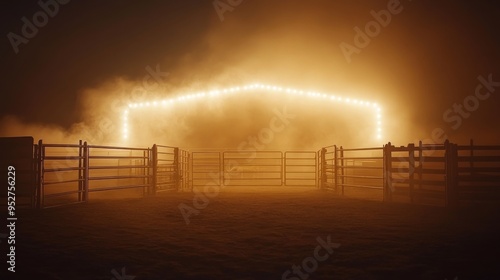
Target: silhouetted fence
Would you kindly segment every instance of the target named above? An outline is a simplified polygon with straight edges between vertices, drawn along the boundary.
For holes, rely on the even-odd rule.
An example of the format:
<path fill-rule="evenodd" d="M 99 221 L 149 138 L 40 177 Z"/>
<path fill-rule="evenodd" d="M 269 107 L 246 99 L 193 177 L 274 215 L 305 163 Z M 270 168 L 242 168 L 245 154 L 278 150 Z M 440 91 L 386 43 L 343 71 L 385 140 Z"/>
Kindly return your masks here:
<path fill-rule="evenodd" d="M 500 201 L 500 146 L 477 146 L 471 141 L 469 145 L 458 145 L 451 143 L 428 145 L 421 143 L 397 147 L 389 143 L 383 147 L 348 149 L 334 145 L 323 148 L 316 152 L 306 151 L 256 151 L 251 153 L 239 151 L 188 151 L 175 147 L 155 145 L 151 148 L 139 148 L 90 145 L 81 141 L 77 144 L 48 144 L 41 141 L 34 145 L 32 138 L 21 137 L 17 138 L 2 138 L 2 165 L 11 164 L 18 166 L 19 198 L 32 207 L 44 208 L 86 202 L 95 197 L 110 198 L 119 190 L 119 197 L 155 194 L 164 191 L 180 190 L 187 191 L 208 185 L 231 186 L 307 186 L 335 192 L 339 195 L 360 197 L 378 200 L 441 205 L 451 207 L 471 202 Z"/>
<path fill-rule="evenodd" d="M 46 208 L 64 205 L 88 202 L 90 197 L 101 198 L 113 197 L 113 192 L 121 191 L 119 196 L 153 195 L 157 192 L 168 190 L 172 190 L 186 187 L 183 178 L 189 172 L 187 152 L 174 147 L 154 145 L 152 149 L 148 148 L 140 148 L 88 145 L 85 141 L 78 144 L 47 144 L 40 141 L 35 147 L 35 158 L 37 169 L 37 180 L 35 206 L 39 208 Z"/>
<path fill-rule="evenodd" d="M 451 206 L 474 201 L 500 200 L 500 146 L 475 146 L 471 140 L 470 145 L 459 146 L 448 141 L 443 144 L 433 145 L 421 144 L 396 147 L 389 143 L 382 148 L 344 149 L 336 146 L 325 147 L 320 152 L 320 170 L 319 175 L 321 188 L 345 195 L 348 191 L 355 195 L 357 190 L 362 189 L 366 190 L 362 194 L 366 196 L 368 190 L 372 191 L 371 198 L 393 201 Z"/>

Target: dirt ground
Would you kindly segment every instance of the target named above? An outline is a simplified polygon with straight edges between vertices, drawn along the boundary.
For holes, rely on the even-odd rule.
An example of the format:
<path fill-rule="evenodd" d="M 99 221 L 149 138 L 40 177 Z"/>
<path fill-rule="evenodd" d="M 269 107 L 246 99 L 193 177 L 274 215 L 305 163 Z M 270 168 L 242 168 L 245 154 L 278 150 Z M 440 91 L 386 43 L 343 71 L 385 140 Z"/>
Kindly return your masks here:
<path fill-rule="evenodd" d="M 137 279 L 416 279 L 500 279 L 500 206 L 469 207 L 454 211 L 440 207 L 381 202 L 339 197 L 332 193 L 315 190 L 277 191 L 228 191 L 208 199 L 207 205 L 193 204 L 194 193 L 164 193 L 151 197 L 133 199 L 97 200 L 90 203 L 42 210 L 24 210 L 19 213 L 16 231 L 16 274 L 9 273 L 5 279 Z M 198 215 L 192 215 L 188 226 L 179 209 L 181 203 L 198 211 Z M 329 242 L 336 245 L 320 246 Z"/>

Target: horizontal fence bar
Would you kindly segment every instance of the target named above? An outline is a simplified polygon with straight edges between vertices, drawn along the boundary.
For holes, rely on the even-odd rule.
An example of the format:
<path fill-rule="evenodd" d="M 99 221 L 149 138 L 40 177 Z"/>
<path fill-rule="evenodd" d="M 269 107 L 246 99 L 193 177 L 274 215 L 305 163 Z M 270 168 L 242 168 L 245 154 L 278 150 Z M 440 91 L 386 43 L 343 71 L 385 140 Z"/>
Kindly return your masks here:
<path fill-rule="evenodd" d="M 146 157 L 144 156 L 89 156 L 89 159 L 143 159 Z"/>
<path fill-rule="evenodd" d="M 43 158 L 45 159 L 43 160 L 58 160 L 62 161 L 69 160 L 79 160 L 84 158 L 77 156 L 47 156 Z"/>
<path fill-rule="evenodd" d="M 143 168 L 147 168 L 150 166 L 148 165 L 120 165 L 118 166 L 92 166 L 87 169 L 92 170 L 101 170 L 118 169 L 132 169 Z"/>
<path fill-rule="evenodd" d="M 59 172 L 76 171 L 80 170 L 84 170 L 83 168 L 79 167 L 69 167 L 65 168 L 58 168 L 48 169 L 44 169 L 45 174 L 46 173 Z"/>
<path fill-rule="evenodd" d="M 500 151 L 500 146 L 496 145 L 489 146 L 485 145 L 475 145 L 473 146 L 459 145 L 458 144 L 457 149 L 461 151 L 480 150 L 487 150 L 496 151 Z"/>
<path fill-rule="evenodd" d="M 81 145 L 75 144 L 45 144 L 45 143 L 40 147 L 45 148 L 77 148 L 81 147 Z"/>
<path fill-rule="evenodd" d="M 339 177 L 346 178 L 352 178 L 369 179 L 382 179 L 385 177 L 379 176 L 369 176 L 363 175 L 365 176 L 361 175 L 338 175 Z"/>
<path fill-rule="evenodd" d="M 341 148 L 341 150 L 345 152 L 360 151 L 372 151 L 381 150 L 379 151 L 383 150 L 383 147 L 375 147 L 371 148 L 349 148 L 351 149 Z M 334 147 L 335 146 L 330 146 L 330 147 Z M 328 148 L 329 148 L 329 147 L 325 147 Z"/>
<path fill-rule="evenodd" d="M 97 180 L 95 181 L 104 180 L 111 180 L 128 179 L 132 179 L 147 178 L 151 176 L 147 175 L 135 175 L 131 176 L 129 175 L 125 176 L 125 175 L 123 176 L 109 176 L 93 177 L 89 177 L 88 180 L 90 181 Z"/>
<path fill-rule="evenodd" d="M 146 148 L 141 148 L 127 147 L 109 146 L 91 145 L 86 146 L 90 149 L 100 149 L 117 150 L 121 150 L 138 151 L 147 151 L 150 149 Z"/>
<path fill-rule="evenodd" d="M 384 188 L 382 186 L 378 187 L 377 186 L 361 185 L 351 184 L 347 184 L 343 183 L 345 184 L 339 184 L 340 186 L 349 187 L 358 188 L 375 189 L 380 189 L 380 190 Z"/>
<path fill-rule="evenodd" d="M 45 180 L 44 185 L 53 185 L 57 184 L 70 183 L 81 182 L 85 180 L 86 179 L 74 179 L 70 180 L 66 180 L 50 181 L 46 181 Z"/>
<path fill-rule="evenodd" d="M 477 162 L 500 162 L 500 156 L 458 156 L 457 158 L 459 162 L 472 162 L 470 161 Z"/>
<path fill-rule="evenodd" d="M 121 190 L 126 189 L 141 188 L 145 188 L 149 186 L 149 184 L 145 184 L 143 185 L 131 185 L 123 186 L 107 187 L 103 187 L 89 188 L 89 192 L 97 192 L 106 191 Z"/>
<path fill-rule="evenodd" d="M 346 160 L 375 160 L 373 161 L 378 160 L 383 160 L 383 157 L 338 157 L 338 159 L 343 160 L 341 159 Z"/>

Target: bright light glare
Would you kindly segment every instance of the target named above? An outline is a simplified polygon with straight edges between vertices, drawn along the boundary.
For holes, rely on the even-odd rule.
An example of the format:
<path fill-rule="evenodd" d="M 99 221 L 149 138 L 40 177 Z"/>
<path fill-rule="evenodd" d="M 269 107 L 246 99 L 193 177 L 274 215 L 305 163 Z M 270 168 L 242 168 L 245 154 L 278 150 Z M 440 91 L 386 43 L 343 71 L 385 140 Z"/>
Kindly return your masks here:
<path fill-rule="evenodd" d="M 284 88 L 278 86 L 258 84 L 257 82 L 256 84 L 247 85 L 242 87 L 234 87 L 220 90 L 212 90 L 207 93 L 203 92 L 180 95 L 174 98 L 169 98 L 165 99 L 160 102 L 156 101 L 149 102 L 131 103 L 127 105 L 123 112 L 123 129 L 122 131 L 124 140 L 128 139 L 130 131 L 128 126 L 129 114 L 134 111 L 144 107 L 157 107 L 161 104 L 162 106 L 171 105 L 177 102 L 200 98 L 208 96 L 212 98 L 231 93 L 246 91 L 262 90 L 275 93 L 282 92 L 292 95 L 306 95 L 311 98 L 316 98 L 329 99 L 331 102 L 348 104 L 352 106 L 358 106 L 365 107 L 365 110 L 370 110 L 374 109 L 372 113 L 374 113 L 376 118 L 375 127 L 374 131 L 377 139 L 382 139 L 382 110 L 378 103 L 343 97 L 322 93 L 300 90 L 288 87 Z"/>

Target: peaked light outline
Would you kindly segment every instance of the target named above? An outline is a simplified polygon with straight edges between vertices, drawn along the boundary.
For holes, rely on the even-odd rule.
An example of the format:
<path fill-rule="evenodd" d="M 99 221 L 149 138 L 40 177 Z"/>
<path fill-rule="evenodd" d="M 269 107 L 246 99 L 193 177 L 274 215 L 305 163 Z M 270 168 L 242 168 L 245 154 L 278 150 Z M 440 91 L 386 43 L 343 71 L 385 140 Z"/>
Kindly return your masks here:
<path fill-rule="evenodd" d="M 172 106 L 176 103 L 201 98 L 212 98 L 228 94 L 260 90 L 276 93 L 285 93 L 290 95 L 303 96 L 313 98 L 328 100 L 333 102 L 372 109 L 375 116 L 375 132 L 376 138 L 380 140 L 382 137 L 382 110 L 379 104 L 374 102 L 335 95 L 328 94 L 291 88 L 286 88 L 274 85 L 254 83 L 249 85 L 234 87 L 223 89 L 213 90 L 206 92 L 191 93 L 159 100 L 148 101 L 136 103 L 130 103 L 124 110 L 122 114 L 122 139 L 127 140 L 130 134 L 129 123 L 128 125 L 129 116 L 132 110 L 143 108 Z"/>

